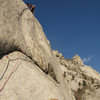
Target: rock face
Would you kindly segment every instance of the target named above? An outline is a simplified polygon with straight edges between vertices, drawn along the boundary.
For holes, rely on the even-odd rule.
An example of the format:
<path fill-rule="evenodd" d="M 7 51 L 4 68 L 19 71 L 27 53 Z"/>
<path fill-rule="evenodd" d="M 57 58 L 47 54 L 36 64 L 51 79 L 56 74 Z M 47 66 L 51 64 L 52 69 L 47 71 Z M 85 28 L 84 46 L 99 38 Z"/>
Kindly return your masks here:
<path fill-rule="evenodd" d="M 78 55 L 75 55 L 72 59 L 75 64 L 82 66 L 84 65 L 81 59 Z"/>
<path fill-rule="evenodd" d="M 61 53 L 60 54 L 56 51 L 52 51 L 49 43 L 45 35 L 41 26 L 37 20 L 28 8 L 23 2 L 22 0 L 0 0 L 0 100 L 99 100 L 100 96 L 99 97 L 100 91 L 100 74 L 95 71 L 91 67 L 84 65 L 81 59 L 78 55 L 75 56 L 71 59 L 65 59 Z M 95 97 L 93 96 L 96 95 Z"/>
<path fill-rule="evenodd" d="M 37 66 L 44 71 L 47 76 L 48 74 L 46 73 L 49 73 L 53 78 L 55 80 L 56 84 L 59 88 L 60 91 L 61 89 L 59 100 L 61 97 L 61 100 L 75 100 L 73 95 L 71 95 L 71 91 L 68 91 L 68 89 L 64 81 L 64 79 L 61 73 L 61 68 L 59 67 L 58 69 L 59 63 L 56 58 L 53 54 L 49 43 L 44 34 L 43 30 L 41 26 L 37 20 L 28 8 L 23 2 L 22 0 L 9 0 L 3 1 L 5 0 L 0 0 L 0 55 L 3 55 L 8 54 L 15 51 L 19 51 L 26 55 L 33 60 L 36 65 L 37 68 Z M 25 89 L 22 89 L 24 90 L 18 93 L 21 93 L 17 96 L 19 97 L 21 96 L 23 91 L 25 91 Z M 38 100 L 45 100 L 43 96 L 43 98 L 40 96 Z M 0 95 L 2 99 L 4 100 L 6 98 L 2 98 L 3 95 Z M 6 93 L 11 96 L 9 91 Z M 14 94 L 16 92 L 14 92 L 12 91 L 10 92 Z M 6 100 L 12 100 L 10 99 L 12 98 L 8 99 Z M 23 98 L 22 96 L 23 100 L 26 100 Z M 16 89 L 14 88 L 13 88 L 11 89 Z M 27 94 L 25 93 L 24 93 L 25 95 Z M 30 74 L 29 72 L 28 74 Z M 31 98 L 33 98 L 32 96 Z M 19 98 L 17 99 L 19 100 Z M 2 70 L 1 71 L 2 73 Z M 34 74 L 34 71 L 33 72 Z M 52 72 L 52 75 L 51 74 Z"/>
<path fill-rule="evenodd" d="M 41 26 L 34 16 L 33 15 L 28 8 L 23 2 L 22 0 L 9 0 L 3 1 L 5 0 L 0 0 L 0 54 L 4 54 L 15 51 L 16 50 L 20 51 L 24 53 L 28 56 L 32 58 L 43 70 L 47 72 L 48 68 L 48 65 L 51 61 L 52 54 L 50 45 L 48 43 Z"/>
<path fill-rule="evenodd" d="M 57 58 L 60 63 L 62 70 L 62 74 L 65 79 L 66 84 L 68 85 L 73 93 L 74 97 L 75 95 L 76 100 L 100 100 L 100 74 L 90 67 L 91 66 L 84 65 L 81 59 L 78 55 L 76 55 L 71 59 L 65 59 L 62 54 L 57 52 L 58 51 L 53 51 L 54 54 Z"/>
<path fill-rule="evenodd" d="M 12 59 L 9 63 L 8 69 L 7 70 L 3 78 L 0 82 L 0 88 L 2 84 L 3 84 L 7 77 L 8 76 L 15 65 L 17 62 L 16 68 L 17 66 L 17 68 L 10 78 L 9 80 L 2 91 L 0 93 L 0 100 L 64 100 L 64 98 L 61 92 L 62 92 L 58 85 L 57 84 L 50 76 L 45 74 L 34 62 L 21 53 L 19 52 L 15 52 L 8 55 L 9 58 L 8 60 L 5 55 L 0 61 L 0 65 L 3 65 L 0 68 L 0 76 L 2 75 L 7 66 L 9 59 L 11 59 Z"/>

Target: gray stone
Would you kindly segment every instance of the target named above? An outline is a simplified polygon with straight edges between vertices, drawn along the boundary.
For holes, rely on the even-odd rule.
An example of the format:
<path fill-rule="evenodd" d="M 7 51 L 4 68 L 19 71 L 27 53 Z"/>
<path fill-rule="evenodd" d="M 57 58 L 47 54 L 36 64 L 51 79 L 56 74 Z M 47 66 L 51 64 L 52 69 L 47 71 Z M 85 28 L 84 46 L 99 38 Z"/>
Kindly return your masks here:
<path fill-rule="evenodd" d="M 0 82 L 0 89 L 1 87 L 11 72 L 12 70 L 15 66 L 15 64 L 17 68 L 16 69 L 7 82 L 5 86 L 1 92 L 0 90 L 0 100 L 68 100 L 66 99 L 65 99 L 62 93 L 62 89 L 61 88 L 50 76 L 45 74 L 34 62 L 26 57 L 26 56 L 19 52 L 14 52 L 10 54 L 6 56 L 8 56 L 11 61 L 12 58 L 12 61 L 9 62 L 9 65 L 4 76 Z M 6 68 L 9 60 L 8 60 L 5 55 L 0 61 L 0 78 Z"/>
<path fill-rule="evenodd" d="M 2 55 L 15 51 L 19 51 L 23 53 L 33 60 L 38 67 L 47 73 L 48 71 L 48 65 L 52 66 L 52 70 L 53 70 L 55 82 L 56 82 L 61 90 L 61 94 L 63 98 L 62 100 L 74 100 L 74 96 L 69 95 L 72 93 L 68 90 L 68 89 L 67 85 L 66 85 L 63 77 L 61 72 L 61 68 L 59 65 L 59 63 L 56 58 L 53 54 L 49 43 L 44 34 L 43 30 L 41 26 L 37 20 L 28 8 L 23 2 L 22 0 L 9 0 L 3 1 L 5 0 L 0 0 L 0 55 Z M 10 95 L 9 93 L 8 95 Z M 26 93 L 25 94 L 26 96 Z"/>
<path fill-rule="evenodd" d="M 72 90 L 74 97 L 75 95 L 76 100 L 100 100 L 100 74 L 97 72 L 92 68 L 90 66 L 84 65 L 81 59 L 78 55 L 76 55 L 71 59 L 66 59 L 62 56 L 63 57 L 59 56 L 62 54 L 57 52 L 58 51 L 53 51 L 53 52 L 57 58 L 57 59 L 60 63 L 62 71 L 62 75 L 63 75 L 65 79 L 66 85 L 68 85 L 69 89 L 71 89 L 71 92 Z"/>
<path fill-rule="evenodd" d="M 50 64 L 52 55 L 51 48 L 44 34 L 43 30 L 41 26 L 34 16 L 30 11 L 26 5 L 21 1 L 23 0 L 9 0 L 3 1 L 5 0 L 0 0 L 0 55 L 3 54 L 5 54 L 16 50 L 20 51 L 24 53 L 28 56 L 32 58 L 43 70 L 47 72 L 48 68 L 48 64 L 49 62 Z"/>

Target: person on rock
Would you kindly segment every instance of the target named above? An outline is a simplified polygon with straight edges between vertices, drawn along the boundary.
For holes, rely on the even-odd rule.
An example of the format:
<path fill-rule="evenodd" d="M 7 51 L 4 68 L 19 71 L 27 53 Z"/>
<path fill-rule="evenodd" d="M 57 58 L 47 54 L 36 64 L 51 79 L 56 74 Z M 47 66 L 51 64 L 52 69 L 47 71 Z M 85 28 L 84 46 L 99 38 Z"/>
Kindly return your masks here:
<path fill-rule="evenodd" d="M 36 6 L 29 3 L 27 3 L 27 5 L 33 14 L 34 14 L 34 11 Z"/>

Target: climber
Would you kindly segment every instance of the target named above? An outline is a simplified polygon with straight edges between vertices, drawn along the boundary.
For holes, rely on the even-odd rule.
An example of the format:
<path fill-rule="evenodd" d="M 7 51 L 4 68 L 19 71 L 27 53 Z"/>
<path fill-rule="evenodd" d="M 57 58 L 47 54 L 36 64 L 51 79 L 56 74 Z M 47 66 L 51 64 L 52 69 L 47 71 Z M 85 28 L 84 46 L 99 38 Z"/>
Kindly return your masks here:
<path fill-rule="evenodd" d="M 36 6 L 34 5 L 29 4 L 31 3 L 27 3 L 27 5 L 33 14 L 34 14 L 34 11 Z"/>

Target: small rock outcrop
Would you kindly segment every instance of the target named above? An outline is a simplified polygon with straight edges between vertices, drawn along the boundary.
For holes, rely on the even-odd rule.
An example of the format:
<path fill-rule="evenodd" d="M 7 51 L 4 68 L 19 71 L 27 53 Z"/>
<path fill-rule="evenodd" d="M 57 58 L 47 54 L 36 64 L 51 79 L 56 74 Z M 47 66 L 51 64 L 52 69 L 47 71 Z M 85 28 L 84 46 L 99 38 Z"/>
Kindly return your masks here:
<path fill-rule="evenodd" d="M 75 64 L 82 66 L 84 65 L 81 59 L 78 55 L 76 55 L 71 59 L 73 60 Z"/>
<path fill-rule="evenodd" d="M 74 94 L 76 100 L 99 100 L 100 98 L 100 74 L 90 67 L 91 66 L 84 65 L 81 59 L 78 55 L 76 55 L 71 59 L 65 59 L 61 53 L 57 53 L 59 52 L 54 50 L 53 52 L 56 57 L 60 63 L 62 71 L 62 74 L 65 79 L 66 84 L 68 85 L 70 89 L 73 93 L 73 96 Z"/>

